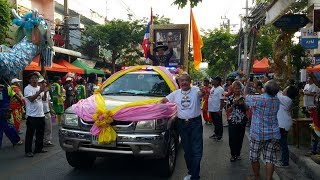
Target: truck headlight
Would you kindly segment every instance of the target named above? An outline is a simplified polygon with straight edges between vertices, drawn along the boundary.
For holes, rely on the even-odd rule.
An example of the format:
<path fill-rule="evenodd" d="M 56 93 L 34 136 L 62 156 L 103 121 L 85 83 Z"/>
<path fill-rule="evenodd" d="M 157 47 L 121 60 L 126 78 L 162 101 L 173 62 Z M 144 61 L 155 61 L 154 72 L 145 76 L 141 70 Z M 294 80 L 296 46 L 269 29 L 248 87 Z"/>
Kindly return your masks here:
<path fill-rule="evenodd" d="M 139 121 L 136 126 L 136 130 L 154 130 L 155 128 L 155 120 L 149 120 L 147 121 Z"/>
<path fill-rule="evenodd" d="M 75 114 L 64 114 L 64 124 L 68 126 L 78 126 L 78 116 Z"/>

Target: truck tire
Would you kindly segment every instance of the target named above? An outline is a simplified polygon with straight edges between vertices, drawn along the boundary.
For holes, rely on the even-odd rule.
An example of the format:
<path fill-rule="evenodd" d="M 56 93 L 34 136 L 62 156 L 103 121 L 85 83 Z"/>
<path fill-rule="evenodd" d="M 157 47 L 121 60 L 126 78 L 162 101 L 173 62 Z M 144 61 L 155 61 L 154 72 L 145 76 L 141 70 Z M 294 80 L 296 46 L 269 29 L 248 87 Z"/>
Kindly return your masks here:
<path fill-rule="evenodd" d="M 69 164 L 71 166 L 78 169 L 89 168 L 94 164 L 96 158 L 95 156 L 88 153 L 82 152 L 66 152 L 66 157 Z"/>
<path fill-rule="evenodd" d="M 161 170 L 160 175 L 164 177 L 170 177 L 172 174 L 174 170 L 176 164 L 177 148 L 176 139 L 175 141 L 174 135 L 170 140 L 170 142 L 169 142 L 166 156 L 162 159 L 160 159 L 160 161 L 159 165 L 160 165 L 159 169 Z"/>

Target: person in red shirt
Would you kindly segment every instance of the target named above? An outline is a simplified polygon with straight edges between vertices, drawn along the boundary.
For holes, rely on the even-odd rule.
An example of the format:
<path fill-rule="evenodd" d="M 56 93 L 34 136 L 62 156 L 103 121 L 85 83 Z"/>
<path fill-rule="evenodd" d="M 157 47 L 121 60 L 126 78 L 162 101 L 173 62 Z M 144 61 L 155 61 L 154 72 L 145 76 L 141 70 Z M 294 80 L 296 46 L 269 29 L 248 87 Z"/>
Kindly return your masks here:
<path fill-rule="evenodd" d="M 202 104 L 203 102 L 202 107 L 202 115 L 205 122 L 205 124 L 209 125 L 212 124 L 212 117 L 211 117 L 209 112 L 208 111 L 208 100 L 210 93 L 210 89 L 211 89 L 209 80 L 208 79 L 204 79 L 203 82 L 203 89 L 205 93 L 205 95 L 203 97 Z"/>
<path fill-rule="evenodd" d="M 12 98 L 10 101 L 10 108 L 12 111 L 12 115 L 14 123 L 16 130 L 19 134 L 23 134 L 22 133 L 20 130 L 20 125 L 23 118 L 24 111 L 23 106 L 24 108 L 24 104 L 21 104 L 16 98 Z M 21 91 L 20 88 L 20 82 L 23 81 L 16 78 L 15 78 L 11 80 L 11 87 L 15 93 L 19 96 L 21 100 L 23 100 L 23 96 Z"/>

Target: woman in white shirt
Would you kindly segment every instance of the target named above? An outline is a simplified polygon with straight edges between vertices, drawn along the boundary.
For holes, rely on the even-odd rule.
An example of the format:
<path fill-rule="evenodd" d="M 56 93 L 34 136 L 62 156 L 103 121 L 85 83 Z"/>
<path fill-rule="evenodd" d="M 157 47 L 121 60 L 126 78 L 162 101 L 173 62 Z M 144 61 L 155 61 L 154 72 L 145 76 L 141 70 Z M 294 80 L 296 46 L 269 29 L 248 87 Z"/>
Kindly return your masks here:
<path fill-rule="evenodd" d="M 277 115 L 278 122 L 280 130 L 281 136 L 280 142 L 281 150 L 281 158 L 280 163 L 275 166 L 281 167 L 285 167 L 289 166 L 289 152 L 288 148 L 287 141 L 288 132 L 292 124 L 291 113 L 292 100 L 296 97 L 298 92 L 296 87 L 294 86 L 289 86 L 282 92 L 284 93 L 280 92 L 277 95 L 277 96 L 280 102 L 280 106 Z"/>

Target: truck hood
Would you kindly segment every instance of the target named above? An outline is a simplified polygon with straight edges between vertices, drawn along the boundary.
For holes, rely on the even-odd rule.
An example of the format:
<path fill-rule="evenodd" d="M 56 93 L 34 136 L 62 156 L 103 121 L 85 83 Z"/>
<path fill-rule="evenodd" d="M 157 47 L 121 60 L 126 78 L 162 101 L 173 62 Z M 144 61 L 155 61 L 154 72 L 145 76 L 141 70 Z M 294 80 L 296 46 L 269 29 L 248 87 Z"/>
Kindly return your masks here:
<path fill-rule="evenodd" d="M 106 107 L 109 111 L 110 110 L 116 107 L 133 102 L 137 101 L 146 100 L 153 98 L 155 98 L 156 97 L 140 96 L 113 96 L 107 95 L 109 96 L 103 96 L 103 97 L 105 101 Z M 65 113 L 74 113 L 71 107 L 70 107 L 65 110 Z"/>

